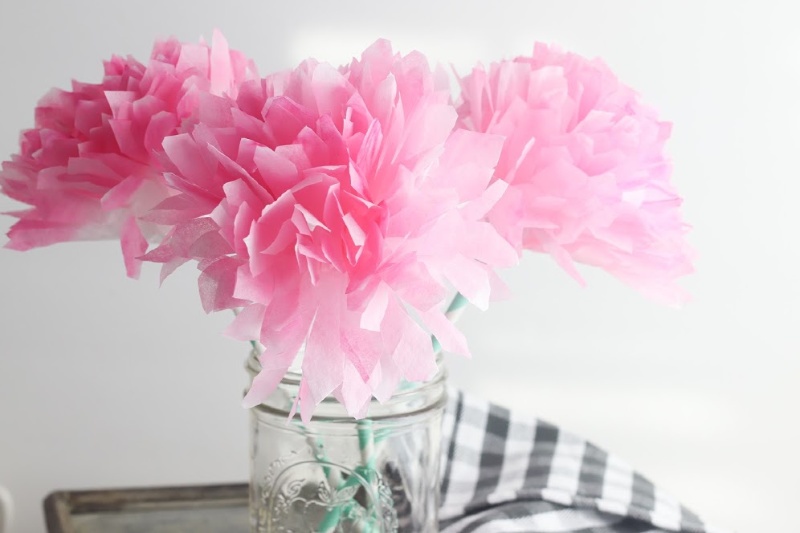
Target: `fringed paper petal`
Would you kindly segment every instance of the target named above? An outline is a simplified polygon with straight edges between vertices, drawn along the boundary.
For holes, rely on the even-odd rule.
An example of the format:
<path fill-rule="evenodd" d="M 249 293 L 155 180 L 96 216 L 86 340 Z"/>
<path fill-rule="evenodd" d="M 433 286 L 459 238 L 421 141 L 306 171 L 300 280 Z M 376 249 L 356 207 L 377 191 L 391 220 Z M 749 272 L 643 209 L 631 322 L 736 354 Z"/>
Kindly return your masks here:
<path fill-rule="evenodd" d="M 127 275 L 132 278 L 138 278 L 141 270 L 141 262 L 140 258 L 147 250 L 148 244 L 141 231 L 134 217 L 128 217 L 123 224 L 121 235 L 121 243 Z"/>
<path fill-rule="evenodd" d="M 226 329 L 224 334 L 234 339 L 244 341 L 253 341 L 259 339 L 261 335 L 261 331 L 264 320 L 265 306 L 256 304 L 252 304 L 245 307 L 237 313 L 236 317 L 232 323 Z"/>
<path fill-rule="evenodd" d="M 31 206 L 10 233 L 11 247 L 20 249 L 66 241 L 96 238 L 116 238 L 123 242 L 126 268 L 130 274 L 138 270 L 131 254 L 144 248 L 138 237 L 133 237 L 132 222 L 121 223 L 133 216 L 147 228 L 147 237 L 164 235 L 159 226 L 147 223 L 144 218 L 148 210 L 173 194 L 164 178 L 162 141 L 179 132 L 181 124 L 197 111 L 198 95 L 207 92 L 235 97 L 240 84 L 257 77 L 253 64 L 238 52 L 229 50 L 220 35 L 215 34 L 214 46 L 182 44 L 173 39 L 156 42 L 148 64 L 116 56 L 105 62 L 103 79 L 97 84 L 74 82 L 71 91 L 53 90 L 40 100 L 35 112 L 34 128 L 23 133 L 19 152 L 0 169 L 0 189 L 10 196 Z M 52 208 L 56 197 L 59 208 Z"/>
<path fill-rule="evenodd" d="M 272 361 L 247 398 L 250 404 L 269 392 L 287 360 L 286 350 L 306 344 L 299 409 L 306 420 L 316 405 L 334 392 L 354 417 L 362 414 L 369 397 L 387 399 L 402 379 L 427 379 L 436 370 L 431 339 L 412 308 L 424 313 L 445 307 L 450 282 L 482 307 L 490 299 L 490 270 L 515 262 L 516 253 L 491 226 L 479 220 L 498 199 L 502 186 L 490 184 L 503 141 L 499 136 L 454 129 L 457 113 L 421 54 L 395 55 L 386 41 L 377 42 L 349 66 L 339 69 L 308 59 L 294 70 L 269 76 L 259 84 L 245 83 L 238 95 L 226 97 L 197 96 L 199 123 L 185 122 L 184 131 L 165 139 L 163 158 L 166 182 L 180 194 L 162 202 L 150 217 L 175 225 L 162 244 L 144 258 L 169 264 L 186 258 L 200 262 L 202 300 L 206 310 L 245 307 L 230 332 L 240 336 L 252 335 L 256 319 L 263 318 L 258 340 L 264 347 L 264 361 Z M 429 325 L 454 352 L 468 353 L 463 336 L 440 322 L 437 314 Z M 181 68 L 206 69 L 208 64 L 195 48 L 180 55 Z M 213 87 L 220 91 L 227 79 L 214 77 L 215 51 L 210 61 Z"/>
<path fill-rule="evenodd" d="M 642 103 L 635 91 L 621 83 L 604 63 L 537 43 L 532 54 L 474 69 L 461 82 L 460 125 L 473 130 L 507 136 L 493 179 L 509 184 L 505 195 L 488 214 L 489 220 L 517 250 L 527 249 L 550 254 L 575 279 L 583 281 L 575 267 L 576 262 L 598 266 L 644 293 L 671 302 L 682 299 L 684 293 L 675 280 L 691 271 L 692 253 L 685 241 L 687 226 L 680 221 L 680 199 L 669 181 L 670 166 L 663 149 L 671 127 L 657 118 L 656 112 Z"/>
<path fill-rule="evenodd" d="M 437 340 L 444 351 L 468 357 L 471 355 L 468 347 L 466 338 L 462 332 L 454 325 L 452 321 L 445 316 L 443 312 L 436 310 L 431 310 L 422 314 L 422 320 Z"/>

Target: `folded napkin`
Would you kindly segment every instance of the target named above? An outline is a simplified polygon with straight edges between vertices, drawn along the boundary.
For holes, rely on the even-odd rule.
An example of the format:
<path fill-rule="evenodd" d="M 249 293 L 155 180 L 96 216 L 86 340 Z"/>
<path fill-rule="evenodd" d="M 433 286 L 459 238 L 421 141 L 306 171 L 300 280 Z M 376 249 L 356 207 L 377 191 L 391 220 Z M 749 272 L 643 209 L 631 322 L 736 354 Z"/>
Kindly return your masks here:
<path fill-rule="evenodd" d="M 624 461 L 589 442 L 552 424 L 516 413 L 457 391 L 450 391 L 443 426 L 443 453 L 440 520 L 440 532 L 445 533 L 575 532 L 588 533 L 723 533 L 728 531 L 710 526 L 668 494 L 633 470 Z"/>

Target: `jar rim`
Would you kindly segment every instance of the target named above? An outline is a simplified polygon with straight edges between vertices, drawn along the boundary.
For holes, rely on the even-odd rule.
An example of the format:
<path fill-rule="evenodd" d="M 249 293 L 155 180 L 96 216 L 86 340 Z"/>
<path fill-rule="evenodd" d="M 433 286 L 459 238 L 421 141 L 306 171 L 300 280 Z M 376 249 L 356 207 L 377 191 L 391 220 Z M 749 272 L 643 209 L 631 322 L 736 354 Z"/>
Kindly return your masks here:
<path fill-rule="evenodd" d="M 446 384 L 447 372 L 442 353 L 438 352 L 436 356 L 437 372 L 427 381 L 404 381 L 405 386 L 398 387 L 389 399 L 382 402 L 374 397 L 370 398 L 368 419 L 390 418 L 398 416 L 409 416 L 442 406 L 446 400 Z M 302 374 L 298 372 L 290 370 L 284 376 L 271 396 L 253 408 L 256 409 L 285 414 L 289 413 L 299 390 Z M 337 411 L 345 409 L 334 396 L 329 395 L 319 403 L 313 417 L 318 420 L 329 420 L 343 418 L 342 413 L 326 414 L 327 410 Z M 260 372 L 259 351 L 252 349 L 245 365 L 251 380 Z M 279 402 L 271 401 L 275 395 L 283 396 Z M 416 398 L 424 398 L 423 402 L 415 401 Z M 395 407 L 399 413 L 392 412 Z M 348 414 L 346 418 L 353 419 Z M 409 408 L 402 408 L 405 404 Z"/>

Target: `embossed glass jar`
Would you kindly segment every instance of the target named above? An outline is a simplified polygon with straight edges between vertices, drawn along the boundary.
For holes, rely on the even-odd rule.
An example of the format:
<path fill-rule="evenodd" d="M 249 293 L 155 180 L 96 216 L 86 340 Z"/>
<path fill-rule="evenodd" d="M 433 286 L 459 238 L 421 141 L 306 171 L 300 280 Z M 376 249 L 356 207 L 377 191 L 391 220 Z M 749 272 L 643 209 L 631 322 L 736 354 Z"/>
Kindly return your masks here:
<path fill-rule="evenodd" d="M 329 397 L 318 406 L 310 423 L 304 425 L 297 416 L 289 421 L 288 416 L 299 390 L 300 374 L 289 372 L 276 390 L 265 402 L 251 410 L 251 457 L 250 508 L 251 530 L 258 533 L 360 532 L 365 533 L 387 533 L 392 532 L 425 533 L 438 531 L 441 430 L 441 420 L 446 400 L 445 369 L 439 360 L 439 371 L 430 382 L 405 384 L 390 400 L 382 404 L 373 399 L 364 420 L 354 420 L 336 400 Z M 259 370 L 258 358 L 252 355 L 247 366 L 252 379 Z"/>

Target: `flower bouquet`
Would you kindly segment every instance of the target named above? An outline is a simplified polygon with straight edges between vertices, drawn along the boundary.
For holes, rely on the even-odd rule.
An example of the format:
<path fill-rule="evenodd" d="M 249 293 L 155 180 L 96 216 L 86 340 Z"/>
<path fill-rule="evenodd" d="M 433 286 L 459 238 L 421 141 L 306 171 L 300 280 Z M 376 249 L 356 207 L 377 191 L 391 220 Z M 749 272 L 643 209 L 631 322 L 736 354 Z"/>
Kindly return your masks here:
<path fill-rule="evenodd" d="M 253 528 L 258 531 L 432 531 L 436 528 L 440 426 L 445 390 L 439 352 L 469 355 L 466 337 L 453 324 L 467 302 L 483 309 L 505 288 L 495 271 L 515 264 L 524 249 L 547 253 L 580 282 L 575 262 L 598 266 L 650 296 L 675 304 L 686 298 L 674 281 L 692 268 L 664 146 L 671 129 L 602 63 L 538 43 L 531 55 L 478 67 L 462 78 L 455 99 L 446 72 L 432 68 L 420 52 L 399 55 L 386 40 L 374 43 L 348 65 L 337 67 L 310 59 L 289 71 L 260 76 L 252 62 L 215 32 L 211 43 L 157 42 L 148 63 L 114 56 L 106 64 L 100 84 L 74 82 L 71 91 L 53 90 L 36 106 L 35 127 L 22 133 L 19 153 L 3 164 L 0 181 L 3 193 L 31 207 L 17 213 L 7 246 L 19 250 L 79 239 L 119 238 L 128 275 L 137 278 L 142 261 L 160 263 L 162 280 L 187 261 L 197 264 L 201 302 L 206 312 L 230 310 L 236 315 L 226 333 L 252 344 L 251 379 L 243 404 L 253 408 L 251 508 Z"/>

